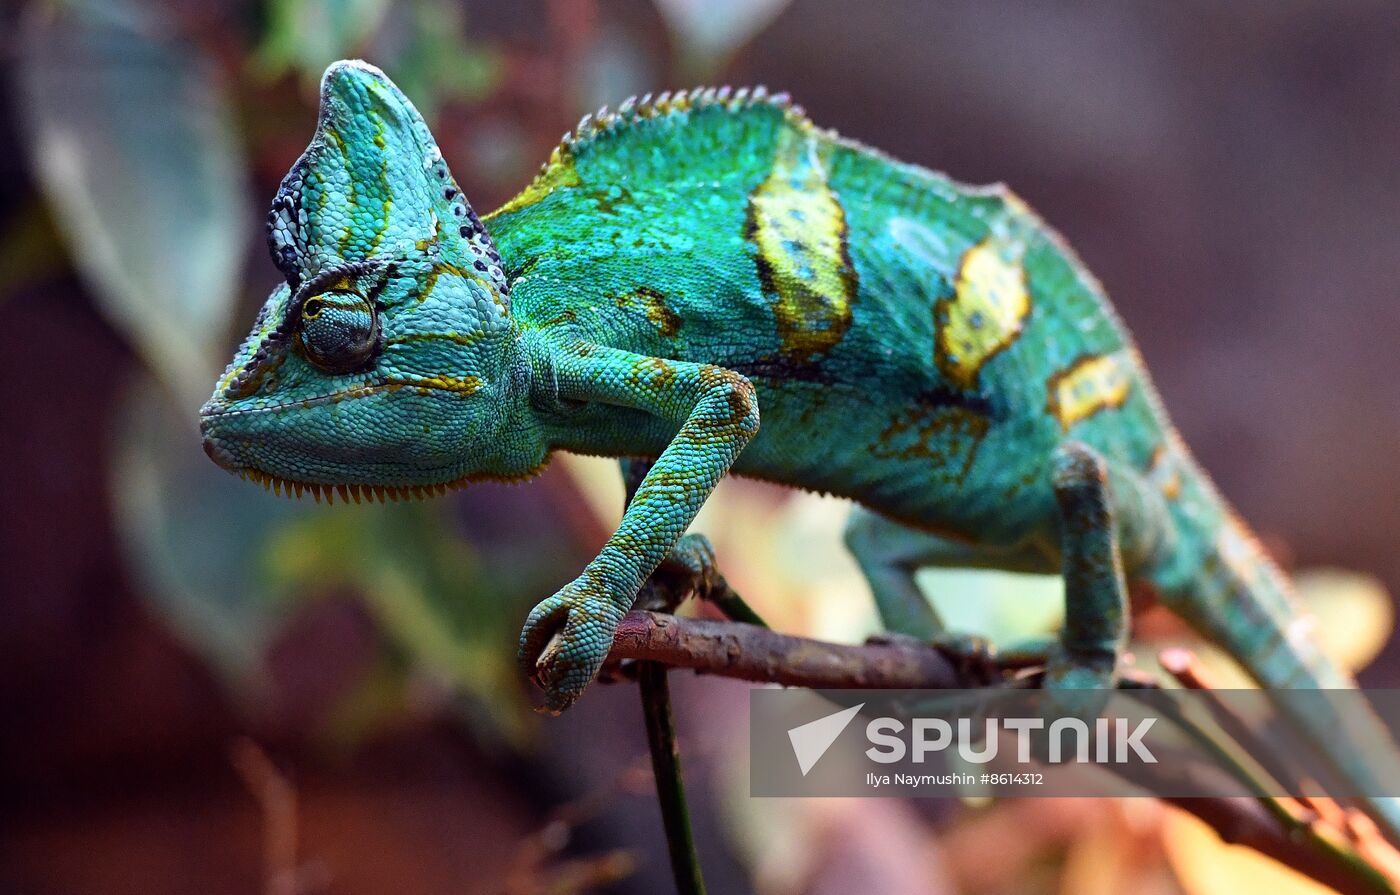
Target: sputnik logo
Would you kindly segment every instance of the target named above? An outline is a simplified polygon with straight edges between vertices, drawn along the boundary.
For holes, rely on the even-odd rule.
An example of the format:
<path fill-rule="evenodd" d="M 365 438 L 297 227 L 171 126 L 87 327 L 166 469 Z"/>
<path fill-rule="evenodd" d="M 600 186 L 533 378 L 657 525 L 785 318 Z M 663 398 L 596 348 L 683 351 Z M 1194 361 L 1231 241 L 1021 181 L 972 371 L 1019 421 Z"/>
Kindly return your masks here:
<path fill-rule="evenodd" d="M 863 703 L 787 730 L 788 735 L 801 772 L 804 777 L 825 753 L 863 707 Z"/>

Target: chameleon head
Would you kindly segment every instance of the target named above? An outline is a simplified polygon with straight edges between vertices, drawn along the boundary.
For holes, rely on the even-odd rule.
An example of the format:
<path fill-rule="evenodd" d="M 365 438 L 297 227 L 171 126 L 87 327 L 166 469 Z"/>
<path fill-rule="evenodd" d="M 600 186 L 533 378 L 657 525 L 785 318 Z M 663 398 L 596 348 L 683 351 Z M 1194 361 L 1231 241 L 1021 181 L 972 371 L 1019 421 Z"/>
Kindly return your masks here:
<path fill-rule="evenodd" d="M 363 62 L 339 62 L 330 67 L 322 80 L 320 116 L 313 140 L 281 184 L 268 219 L 268 246 L 286 282 L 273 291 L 201 414 L 205 451 L 220 465 L 268 484 L 292 487 L 369 489 L 376 495 L 420 492 L 483 477 L 510 478 L 527 474 L 543 461 L 543 450 L 532 448 L 522 368 L 510 311 L 509 288 L 492 240 L 458 188 L 421 116 L 386 76 Z"/>

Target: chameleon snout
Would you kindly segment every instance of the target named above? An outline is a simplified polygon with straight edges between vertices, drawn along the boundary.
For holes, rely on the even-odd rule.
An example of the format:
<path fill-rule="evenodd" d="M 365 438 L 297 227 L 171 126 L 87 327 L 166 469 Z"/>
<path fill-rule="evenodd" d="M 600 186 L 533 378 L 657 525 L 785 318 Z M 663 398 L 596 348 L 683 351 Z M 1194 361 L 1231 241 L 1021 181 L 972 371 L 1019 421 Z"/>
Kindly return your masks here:
<path fill-rule="evenodd" d="M 202 415 L 201 422 L 202 447 L 207 456 L 215 463 L 222 468 L 236 471 L 241 468 L 241 464 L 231 450 L 217 438 L 214 432 L 214 420 L 208 415 Z"/>

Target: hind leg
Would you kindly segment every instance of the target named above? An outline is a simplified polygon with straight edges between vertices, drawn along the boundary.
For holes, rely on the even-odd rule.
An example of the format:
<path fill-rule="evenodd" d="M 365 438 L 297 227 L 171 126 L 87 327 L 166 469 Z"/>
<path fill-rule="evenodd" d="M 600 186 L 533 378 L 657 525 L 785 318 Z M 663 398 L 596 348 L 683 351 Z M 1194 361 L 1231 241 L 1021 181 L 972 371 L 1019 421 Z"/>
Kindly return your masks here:
<path fill-rule="evenodd" d="M 915 583 L 914 571 L 929 563 L 930 556 L 936 557 L 943 543 L 942 539 L 905 527 L 858 506 L 852 512 L 845 531 L 845 542 L 859 565 L 871 588 L 883 627 L 887 630 L 924 640 L 931 640 L 944 631 L 941 619 Z"/>
<path fill-rule="evenodd" d="M 1071 442 L 1058 449 L 1053 461 L 1053 484 L 1059 512 L 1062 564 L 1066 596 L 1066 620 L 1046 671 L 1046 687 L 1065 689 L 1108 688 L 1115 684 L 1118 661 L 1126 648 L 1128 629 L 1128 598 L 1104 459 L 1083 443 Z"/>
<path fill-rule="evenodd" d="M 1018 648 L 1049 647 L 1047 686 L 1066 689 L 1113 686 L 1118 660 L 1126 646 L 1128 610 L 1127 593 L 1117 535 L 1118 522 L 1108 486 L 1105 460 L 1083 443 L 1071 442 L 1058 450 L 1053 461 L 1053 485 L 1057 503 L 1061 554 L 1058 567 L 1033 547 L 999 551 L 953 541 L 899 524 L 867 510 L 855 509 L 847 528 L 846 541 L 871 585 L 882 622 L 890 630 L 926 641 L 956 644 L 914 580 L 916 570 L 926 567 L 976 567 L 1040 573 L 1060 572 L 1065 582 L 1067 619 L 1057 640 Z M 1135 551 L 1149 550 L 1160 536 L 1161 527 L 1152 511 L 1157 508 L 1120 474 L 1129 519 Z"/>
<path fill-rule="evenodd" d="M 845 533 L 846 543 L 871 587 L 882 624 L 889 631 L 953 647 L 963 643 L 973 646 L 973 638 L 960 638 L 949 634 L 934 608 L 917 584 L 915 574 L 919 569 L 929 567 L 958 568 L 989 568 L 1013 571 L 1053 573 L 1055 568 L 1046 557 L 1030 548 L 997 551 L 956 541 L 898 523 L 864 508 L 857 507 L 852 511 Z"/>

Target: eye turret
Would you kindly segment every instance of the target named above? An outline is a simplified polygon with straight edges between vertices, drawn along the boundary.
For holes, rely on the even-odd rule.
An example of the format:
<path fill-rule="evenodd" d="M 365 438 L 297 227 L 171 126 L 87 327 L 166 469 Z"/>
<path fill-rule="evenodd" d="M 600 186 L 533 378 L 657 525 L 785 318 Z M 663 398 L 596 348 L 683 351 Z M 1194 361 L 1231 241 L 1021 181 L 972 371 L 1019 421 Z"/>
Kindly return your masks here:
<path fill-rule="evenodd" d="M 381 347 L 380 322 L 375 306 L 367 299 L 354 292 L 333 290 L 308 297 L 302 304 L 298 324 L 298 337 L 305 356 L 319 369 L 332 374 L 346 374 L 365 367 L 375 356 Z"/>

